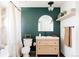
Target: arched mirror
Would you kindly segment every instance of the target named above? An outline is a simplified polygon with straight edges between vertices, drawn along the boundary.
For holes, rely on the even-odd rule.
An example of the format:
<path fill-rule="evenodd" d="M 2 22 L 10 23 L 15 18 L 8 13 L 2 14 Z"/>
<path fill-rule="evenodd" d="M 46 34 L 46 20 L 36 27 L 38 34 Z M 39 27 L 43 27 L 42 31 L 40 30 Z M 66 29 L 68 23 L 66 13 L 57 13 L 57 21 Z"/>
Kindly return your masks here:
<path fill-rule="evenodd" d="M 38 31 L 45 31 L 43 32 L 49 31 L 53 31 L 53 27 L 54 23 L 52 17 L 48 15 L 44 15 L 40 17 L 38 21 Z"/>

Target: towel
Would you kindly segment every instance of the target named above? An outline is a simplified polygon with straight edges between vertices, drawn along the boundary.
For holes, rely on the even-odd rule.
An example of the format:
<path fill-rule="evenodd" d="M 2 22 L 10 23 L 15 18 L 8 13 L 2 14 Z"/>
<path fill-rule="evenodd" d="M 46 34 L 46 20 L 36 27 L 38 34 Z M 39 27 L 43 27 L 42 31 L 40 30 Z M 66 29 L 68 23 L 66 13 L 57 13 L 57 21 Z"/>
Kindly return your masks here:
<path fill-rule="evenodd" d="M 72 34 L 71 30 L 72 32 L 71 27 L 65 27 L 65 31 L 64 38 L 64 42 L 66 46 L 71 47 L 72 43 Z"/>

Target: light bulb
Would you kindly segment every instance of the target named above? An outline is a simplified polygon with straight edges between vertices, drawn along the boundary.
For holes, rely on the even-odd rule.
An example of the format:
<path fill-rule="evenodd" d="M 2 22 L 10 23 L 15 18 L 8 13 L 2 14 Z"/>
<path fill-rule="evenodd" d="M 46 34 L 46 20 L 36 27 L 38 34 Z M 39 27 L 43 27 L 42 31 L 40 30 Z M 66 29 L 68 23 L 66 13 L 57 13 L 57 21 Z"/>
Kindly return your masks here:
<path fill-rule="evenodd" d="M 51 11 L 51 9 L 52 8 L 48 7 L 48 10 Z"/>
<path fill-rule="evenodd" d="M 54 8 L 53 7 L 49 8 L 51 9 L 52 12 Z"/>

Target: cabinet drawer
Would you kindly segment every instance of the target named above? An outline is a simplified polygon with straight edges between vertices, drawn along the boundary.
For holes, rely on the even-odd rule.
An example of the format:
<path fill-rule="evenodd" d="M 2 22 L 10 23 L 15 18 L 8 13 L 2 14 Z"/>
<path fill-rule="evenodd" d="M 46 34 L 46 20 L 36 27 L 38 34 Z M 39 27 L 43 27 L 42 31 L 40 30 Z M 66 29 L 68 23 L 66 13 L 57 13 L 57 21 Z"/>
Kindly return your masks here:
<path fill-rule="evenodd" d="M 58 46 L 46 45 L 39 45 L 37 48 L 37 53 L 40 54 L 58 54 L 58 50 L 59 52 L 58 47 Z"/>
<path fill-rule="evenodd" d="M 59 41 L 58 43 L 58 40 L 38 40 L 37 43 L 39 45 L 58 45 Z"/>

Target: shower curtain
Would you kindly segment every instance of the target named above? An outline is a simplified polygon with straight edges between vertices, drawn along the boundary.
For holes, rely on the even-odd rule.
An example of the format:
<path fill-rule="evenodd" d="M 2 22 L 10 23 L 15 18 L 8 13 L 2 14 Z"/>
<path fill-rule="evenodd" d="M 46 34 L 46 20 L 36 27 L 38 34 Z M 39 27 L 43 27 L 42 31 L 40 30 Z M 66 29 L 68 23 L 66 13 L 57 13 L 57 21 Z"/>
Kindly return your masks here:
<path fill-rule="evenodd" d="M 19 57 L 20 55 L 21 50 L 22 46 L 21 37 L 21 17 L 20 19 L 21 15 L 21 12 L 17 10 L 15 6 L 10 2 L 9 2 L 6 9 L 6 18 L 5 22 L 6 26 L 7 36 L 8 41 L 7 39 L 8 44 L 7 42 L 8 50 L 10 57 L 17 57 L 15 56 Z"/>
<path fill-rule="evenodd" d="M 1 43 L 1 6 L 0 8 L 0 45 Z"/>

